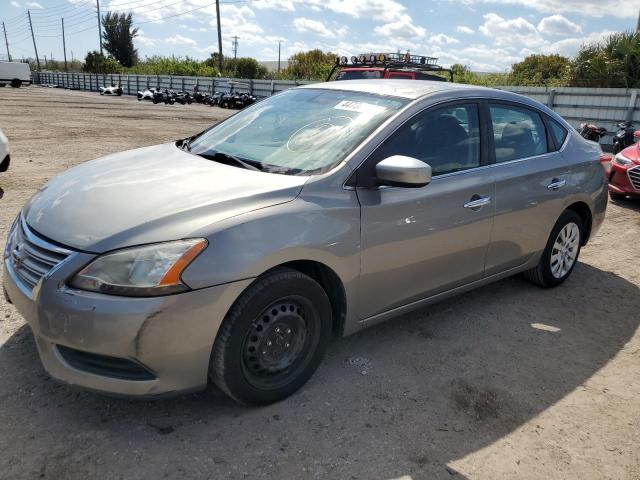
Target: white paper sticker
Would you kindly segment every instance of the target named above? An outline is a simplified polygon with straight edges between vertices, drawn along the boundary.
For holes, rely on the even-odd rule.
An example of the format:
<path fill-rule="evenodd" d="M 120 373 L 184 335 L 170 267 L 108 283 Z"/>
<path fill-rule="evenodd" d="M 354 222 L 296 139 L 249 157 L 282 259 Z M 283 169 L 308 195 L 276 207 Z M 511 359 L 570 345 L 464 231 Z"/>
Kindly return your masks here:
<path fill-rule="evenodd" d="M 336 109 L 355 112 L 360 113 L 364 113 L 372 115 L 378 114 L 384 111 L 385 109 L 384 107 L 368 103 L 355 101 L 343 100 L 332 108 Z"/>

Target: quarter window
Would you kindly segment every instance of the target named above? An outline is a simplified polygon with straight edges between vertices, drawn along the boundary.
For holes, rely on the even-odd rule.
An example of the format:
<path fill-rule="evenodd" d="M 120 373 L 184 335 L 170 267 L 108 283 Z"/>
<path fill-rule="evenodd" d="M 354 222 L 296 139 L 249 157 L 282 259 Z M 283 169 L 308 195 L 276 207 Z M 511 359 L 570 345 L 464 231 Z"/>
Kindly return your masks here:
<path fill-rule="evenodd" d="M 516 159 L 530 157 L 547 153 L 548 149 L 545 126 L 539 114 L 526 108 L 508 105 L 490 105 L 490 112 L 492 120 L 495 149 L 495 157 L 496 163 L 504 162 Z"/>
<path fill-rule="evenodd" d="M 553 137 L 556 149 L 560 149 L 564 142 L 568 133 L 564 127 L 554 120 L 548 117 L 549 119 L 548 123 L 550 126 L 551 133 Z"/>
<path fill-rule="evenodd" d="M 439 108 L 419 114 L 411 119 L 391 136 L 376 153 L 376 162 L 393 155 L 402 155 L 417 158 L 429 164 L 432 168 L 433 175 L 438 175 L 478 167 L 480 163 L 480 137 L 478 108 L 476 104 L 458 104 L 450 106 Z"/>

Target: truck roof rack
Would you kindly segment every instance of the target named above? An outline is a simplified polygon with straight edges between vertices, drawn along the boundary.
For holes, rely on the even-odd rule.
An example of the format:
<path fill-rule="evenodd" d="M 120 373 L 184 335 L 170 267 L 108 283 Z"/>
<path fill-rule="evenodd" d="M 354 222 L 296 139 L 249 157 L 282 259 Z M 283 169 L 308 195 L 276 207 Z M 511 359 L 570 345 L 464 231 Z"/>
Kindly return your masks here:
<path fill-rule="evenodd" d="M 453 72 L 449 69 L 443 67 L 437 64 L 438 57 L 434 57 L 418 55 L 413 55 L 408 52 L 404 54 L 400 53 L 374 53 L 362 54 L 355 56 L 351 56 L 350 63 L 347 56 L 337 56 L 335 64 L 328 76 L 326 81 L 329 81 L 337 68 L 344 67 L 379 67 L 385 70 L 390 69 L 395 69 L 409 71 L 434 72 L 448 72 L 452 83 L 453 81 Z"/>

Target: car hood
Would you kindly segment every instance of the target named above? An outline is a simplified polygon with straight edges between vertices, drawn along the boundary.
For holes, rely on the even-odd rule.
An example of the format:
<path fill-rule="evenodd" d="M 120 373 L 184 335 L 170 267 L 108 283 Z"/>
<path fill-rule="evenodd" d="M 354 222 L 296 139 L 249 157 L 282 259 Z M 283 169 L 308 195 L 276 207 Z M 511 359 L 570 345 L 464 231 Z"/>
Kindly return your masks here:
<path fill-rule="evenodd" d="M 640 142 L 638 142 L 622 150 L 620 153 L 630 160 L 636 164 L 640 164 Z"/>
<path fill-rule="evenodd" d="M 183 151 L 172 144 L 165 144 L 118 153 L 85 163 L 66 171 L 50 181 L 36 193 L 25 207 L 23 214 L 29 226 L 42 236 L 71 248 L 97 253 L 126 246 L 185 238 L 207 226 L 233 216 L 293 200 L 297 196 L 308 177 L 264 173 L 222 164 Z"/>

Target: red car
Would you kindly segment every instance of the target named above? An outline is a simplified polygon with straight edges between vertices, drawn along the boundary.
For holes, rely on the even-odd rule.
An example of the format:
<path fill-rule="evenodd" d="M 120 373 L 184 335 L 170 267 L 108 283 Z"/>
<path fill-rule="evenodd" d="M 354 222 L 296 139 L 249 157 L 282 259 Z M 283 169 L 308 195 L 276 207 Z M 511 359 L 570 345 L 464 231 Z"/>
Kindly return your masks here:
<path fill-rule="evenodd" d="M 327 81 L 334 80 L 395 79 L 444 81 L 448 80 L 444 77 L 433 73 L 446 73 L 453 83 L 453 74 L 451 70 L 444 68 L 437 64 L 437 58 L 416 55 L 395 53 L 374 53 L 372 54 L 363 54 L 351 57 L 351 64 L 346 56 L 337 57 L 335 65 L 327 77 Z"/>
<path fill-rule="evenodd" d="M 622 198 L 627 196 L 640 198 L 640 141 L 640 129 L 633 134 L 637 142 L 618 153 L 611 161 L 611 167 L 608 176 L 609 183 L 608 186 L 611 199 Z"/>

